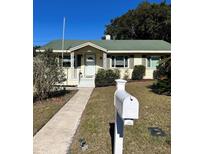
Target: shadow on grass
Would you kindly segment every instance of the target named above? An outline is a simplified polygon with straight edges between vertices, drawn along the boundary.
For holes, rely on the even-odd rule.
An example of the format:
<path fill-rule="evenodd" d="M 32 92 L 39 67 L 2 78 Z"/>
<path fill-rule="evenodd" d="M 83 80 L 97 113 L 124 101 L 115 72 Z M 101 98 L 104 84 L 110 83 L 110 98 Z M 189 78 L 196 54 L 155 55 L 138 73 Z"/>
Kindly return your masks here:
<path fill-rule="evenodd" d="M 149 89 L 150 89 L 150 91 L 156 94 L 161 95 L 171 96 L 171 91 L 166 89 L 167 88 L 159 87 L 155 84 L 153 84 L 146 87 Z"/>
<path fill-rule="evenodd" d="M 109 123 L 110 126 L 109 131 L 111 139 L 112 153 L 113 154 L 114 154 L 114 134 L 115 124 L 113 123 Z"/>
<path fill-rule="evenodd" d="M 55 98 L 64 96 L 65 95 L 70 93 L 72 91 L 68 90 L 62 89 L 64 90 L 59 90 L 51 92 L 48 96 L 49 97 L 47 97 L 41 100 L 51 99 L 49 98 L 54 98 L 55 96 Z M 40 100 L 37 96 L 33 96 L 33 100 L 34 104 L 35 102 Z"/>

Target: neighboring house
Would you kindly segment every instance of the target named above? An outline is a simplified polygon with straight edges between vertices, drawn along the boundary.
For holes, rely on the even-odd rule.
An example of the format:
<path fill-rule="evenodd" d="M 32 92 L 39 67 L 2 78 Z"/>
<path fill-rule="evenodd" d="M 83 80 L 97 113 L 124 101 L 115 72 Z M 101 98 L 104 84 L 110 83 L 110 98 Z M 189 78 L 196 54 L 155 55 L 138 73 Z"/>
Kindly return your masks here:
<path fill-rule="evenodd" d="M 171 54 L 171 44 L 162 40 L 110 40 L 110 36 L 106 34 L 106 40 L 64 40 L 64 50 L 62 50 L 62 40 L 52 41 L 36 51 L 42 52 L 46 49 L 53 49 L 53 51 L 57 56 L 60 62 L 62 62 L 62 55 L 63 57 L 63 65 L 67 77 L 67 81 L 63 84 L 68 85 L 76 85 L 82 87 L 94 86 L 94 78 L 99 68 L 110 69 L 119 69 L 121 73 L 121 78 L 123 78 L 125 71 L 129 73 L 129 78 L 131 78 L 132 73 L 134 65 L 144 65 L 146 68 L 144 79 L 153 79 L 153 72 L 158 64 L 159 60 L 163 57 Z"/>

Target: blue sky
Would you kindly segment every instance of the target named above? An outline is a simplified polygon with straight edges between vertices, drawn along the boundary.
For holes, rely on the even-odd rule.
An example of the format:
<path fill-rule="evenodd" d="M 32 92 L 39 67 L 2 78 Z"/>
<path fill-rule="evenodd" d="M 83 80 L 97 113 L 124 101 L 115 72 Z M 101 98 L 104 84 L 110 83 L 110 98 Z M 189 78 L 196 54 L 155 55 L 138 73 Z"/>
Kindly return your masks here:
<path fill-rule="evenodd" d="M 34 14 L 33 21 L 34 19 L 33 29 L 33 45 L 42 45 L 52 40 L 58 39 L 62 39 L 62 34 L 63 18 L 65 15 L 66 19 L 65 39 L 69 39 L 76 40 L 76 39 L 83 40 L 93 40 L 100 39 L 104 35 L 105 25 L 109 23 L 111 19 L 112 19 L 125 13 L 130 9 L 134 9 L 143 0 L 34 0 Z M 150 2 L 160 3 L 163 0 L 147 0 Z M 167 3 L 170 3 L 170 0 L 167 0 Z"/>

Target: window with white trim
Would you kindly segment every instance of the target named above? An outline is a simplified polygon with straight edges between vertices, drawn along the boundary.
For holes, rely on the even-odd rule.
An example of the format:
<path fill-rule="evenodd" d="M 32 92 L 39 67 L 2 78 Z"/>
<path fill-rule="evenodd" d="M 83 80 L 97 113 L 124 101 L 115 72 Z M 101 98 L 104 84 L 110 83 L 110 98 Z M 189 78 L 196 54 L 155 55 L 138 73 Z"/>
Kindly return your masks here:
<path fill-rule="evenodd" d="M 128 56 L 112 56 L 112 62 L 111 60 L 112 64 L 111 62 L 112 67 L 119 67 L 124 68 L 128 67 Z"/>

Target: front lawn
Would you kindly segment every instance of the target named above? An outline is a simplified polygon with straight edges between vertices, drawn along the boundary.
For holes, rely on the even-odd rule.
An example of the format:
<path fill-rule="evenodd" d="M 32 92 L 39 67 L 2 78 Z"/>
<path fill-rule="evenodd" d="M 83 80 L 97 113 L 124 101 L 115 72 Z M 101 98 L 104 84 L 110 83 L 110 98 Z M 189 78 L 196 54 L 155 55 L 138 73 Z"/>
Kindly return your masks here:
<path fill-rule="evenodd" d="M 73 95 L 78 91 L 76 90 L 73 90 L 69 91 L 65 91 L 60 95 L 41 101 L 35 101 L 33 105 L 33 135 L 35 135 L 53 116 Z"/>
<path fill-rule="evenodd" d="M 140 111 L 139 120 L 135 120 L 134 126 L 125 126 L 124 151 L 125 154 L 165 154 L 170 153 L 171 148 L 170 141 L 170 133 L 171 125 L 170 127 L 171 117 L 170 113 L 171 105 L 171 97 L 169 96 L 159 95 L 152 92 L 148 87 L 152 85 L 153 81 L 148 81 L 144 82 L 131 82 L 126 84 L 126 90 L 133 95 L 138 98 L 140 105 Z M 114 111 L 113 98 L 115 89 L 115 86 L 108 87 L 95 88 L 87 105 L 82 116 L 81 120 L 80 125 L 74 137 L 70 150 L 71 154 L 76 154 L 81 153 L 86 154 L 91 153 L 108 154 L 112 154 L 112 146 L 114 127 Z M 165 132 L 166 136 L 161 137 L 155 136 L 151 136 L 148 130 L 149 127 L 159 127 Z M 88 145 L 88 149 L 86 151 L 82 152 L 80 148 L 79 139 L 83 137 Z"/>

